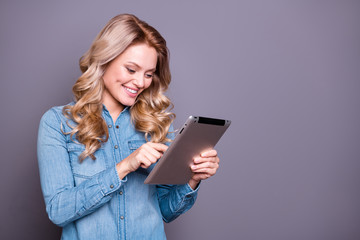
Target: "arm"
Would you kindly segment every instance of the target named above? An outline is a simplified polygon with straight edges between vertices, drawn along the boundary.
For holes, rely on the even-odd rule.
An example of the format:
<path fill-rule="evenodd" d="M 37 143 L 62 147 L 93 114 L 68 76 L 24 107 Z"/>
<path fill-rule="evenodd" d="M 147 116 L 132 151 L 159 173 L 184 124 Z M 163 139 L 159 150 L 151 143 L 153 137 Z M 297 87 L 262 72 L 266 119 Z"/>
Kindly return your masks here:
<path fill-rule="evenodd" d="M 54 110 L 49 110 L 42 118 L 40 122 L 38 137 L 38 159 L 41 184 L 46 206 L 46 210 L 51 221 L 60 226 L 64 226 L 69 223 L 89 214 L 93 212 L 111 199 L 112 193 L 119 189 L 122 183 L 117 174 L 115 166 L 105 170 L 95 175 L 91 178 L 86 180 L 76 187 L 74 184 L 74 178 L 71 169 L 68 152 L 67 152 L 65 136 L 60 129 L 61 122 L 59 117 Z"/>
<path fill-rule="evenodd" d="M 184 213 L 190 209 L 194 204 L 196 200 L 199 187 L 193 190 L 188 183 L 184 185 L 157 185 L 157 189 L 160 208 L 163 218 L 164 222 L 170 222 L 177 218 L 180 215 Z"/>
<path fill-rule="evenodd" d="M 219 159 L 215 150 L 211 150 L 201 154 L 200 157 L 194 158 L 191 168 L 193 175 L 192 177 L 186 185 L 157 185 L 158 193 L 158 197 L 163 218 L 165 222 L 169 222 L 173 220 L 191 208 L 195 202 L 200 182 L 214 175 L 219 167 Z"/>

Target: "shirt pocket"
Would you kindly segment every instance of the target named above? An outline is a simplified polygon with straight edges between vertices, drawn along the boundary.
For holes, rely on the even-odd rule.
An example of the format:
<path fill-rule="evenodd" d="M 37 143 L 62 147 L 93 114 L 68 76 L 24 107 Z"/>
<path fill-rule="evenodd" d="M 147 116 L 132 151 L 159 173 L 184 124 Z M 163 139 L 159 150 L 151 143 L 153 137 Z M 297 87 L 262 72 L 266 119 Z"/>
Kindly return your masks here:
<path fill-rule="evenodd" d="M 85 145 L 72 142 L 67 144 L 71 167 L 77 184 L 81 183 L 83 180 L 88 179 L 100 172 L 106 170 L 106 164 L 104 156 L 104 150 L 102 147 L 97 150 L 94 155 L 95 155 L 96 159 L 94 160 L 89 157 L 85 158 L 81 163 L 79 157 L 81 153 L 85 150 Z"/>
<path fill-rule="evenodd" d="M 147 142 L 144 140 L 140 140 L 136 139 L 138 140 L 129 140 L 128 142 L 128 146 L 130 151 L 130 155 L 132 153 L 144 144 Z M 135 173 L 145 175 L 147 176 L 152 169 L 155 164 L 153 164 L 147 169 L 141 168 L 141 167 L 136 170 Z"/>
<path fill-rule="evenodd" d="M 133 152 L 147 142 L 144 140 L 129 140 L 128 142 L 128 146 L 131 154 Z"/>

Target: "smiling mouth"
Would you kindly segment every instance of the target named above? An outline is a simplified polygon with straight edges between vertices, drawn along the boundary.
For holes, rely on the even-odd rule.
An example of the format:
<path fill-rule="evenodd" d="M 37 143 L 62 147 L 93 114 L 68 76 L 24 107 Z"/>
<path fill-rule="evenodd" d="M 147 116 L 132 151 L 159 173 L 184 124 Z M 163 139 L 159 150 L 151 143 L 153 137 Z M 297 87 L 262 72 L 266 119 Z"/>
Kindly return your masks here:
<path fill-rule="evenodd" d="M 127 91 L 133 94 L 137 94 L 139 92 L 136 90 L 134 90 L 127 87 L 124 87 Z"/>

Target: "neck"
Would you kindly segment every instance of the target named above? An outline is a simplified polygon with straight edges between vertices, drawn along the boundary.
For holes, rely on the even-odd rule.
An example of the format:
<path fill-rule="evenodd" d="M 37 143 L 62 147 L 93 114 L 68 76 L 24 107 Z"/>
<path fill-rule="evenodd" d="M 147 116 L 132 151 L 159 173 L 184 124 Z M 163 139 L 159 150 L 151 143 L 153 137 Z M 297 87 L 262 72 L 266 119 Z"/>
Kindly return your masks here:
<path fill-rule="evenodd" d="M 109 112 L 115 124 L 116 120 L 125 107 L 115 99 L 109 94 L 108 95 L 107 91 L 104 91 L 102 102 L 105 106 Z"/>

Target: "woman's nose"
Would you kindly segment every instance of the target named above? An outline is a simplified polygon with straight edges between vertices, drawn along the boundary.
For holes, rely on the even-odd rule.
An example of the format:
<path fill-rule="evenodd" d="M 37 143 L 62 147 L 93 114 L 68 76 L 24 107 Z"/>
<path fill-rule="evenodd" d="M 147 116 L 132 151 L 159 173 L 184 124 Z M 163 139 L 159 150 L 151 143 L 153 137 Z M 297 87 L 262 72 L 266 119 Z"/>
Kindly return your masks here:
<path fill-rule="evenodd" d="M 139 73 L 136 77 L 135 75 L 134 84 L 135 86 L 139 88 L 144 88 L 145 82 L 144 76 L 140 74 Z"/>

